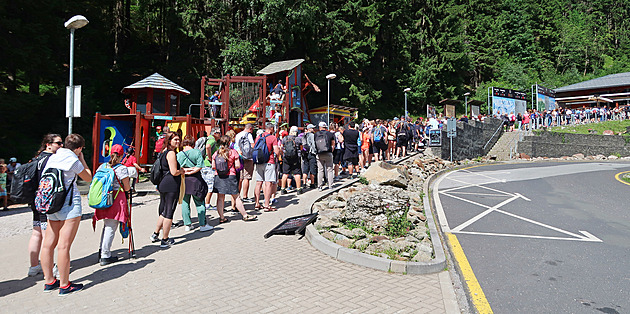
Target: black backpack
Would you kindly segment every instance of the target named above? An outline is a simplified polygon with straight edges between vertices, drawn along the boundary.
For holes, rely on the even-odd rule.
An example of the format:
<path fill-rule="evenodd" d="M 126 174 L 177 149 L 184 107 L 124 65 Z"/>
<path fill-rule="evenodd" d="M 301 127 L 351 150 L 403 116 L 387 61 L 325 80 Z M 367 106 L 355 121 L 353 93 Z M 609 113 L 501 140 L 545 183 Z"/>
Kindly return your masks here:
<path fill-rule="evenodd" d="M 287 141 L 284 145 L 285 152 L 284 153 L 285 158 L 289 159 L 293 159 L 297 158 L 297 146 L 295 141 L 295 137 L 291 136 L 287 137 Z"/>
<path fill-rule="evenodd" d="M 159 184 L 163 178 L 164 175 L 161 168 L 161 161 L 162 155 L 165 153 L 160 153 L 158 156 L 151 169 L 150 176 L 150 181 L 155 185 L 159 185 Z"/>
<path fill-rule="evenodd" d="M 331 142 L 329 138 L 326 133 L 328 132 L 326 131 L 320 131 L 316 133 L 315 138 L 315 146 L 316 144 L 317 153 L 321 153 L 332 152 Z"/>
<path fill-rule="evenodd" d="M 15 170 L 11 186 L 11 200 L 16 203 L 27 204 L 34 202 L 39 184 L 39 180 L 41 175 L 41 171 L 45 166 L 48 160 L 51 155 L 46 155 L 44 156 L 38 156 L 30 162 L 20 166 Z"/>
<path fill-rule="evenodd" d="M 220 178 L 227 178 L 229 175 L 229 168 L 228 161 L 222 156 L 217 153 L 215 159 L 215 163 L 217 174 Z"/>
<path fill-rule="evenodd" d="M 35 206 L 38 211 L 44 214 L 50 214 L 58 212 L 63 206 L 67 195 L 72 193 L 76 176 L 71 183 L 69 189 L 66 188 L 63 181 L 64 171 L 56 168 L 48 168 L 42 175 L 40 179 L 35 199 Z M 68 205 L 72 205 L 72 198 L 71 196 Z"/>

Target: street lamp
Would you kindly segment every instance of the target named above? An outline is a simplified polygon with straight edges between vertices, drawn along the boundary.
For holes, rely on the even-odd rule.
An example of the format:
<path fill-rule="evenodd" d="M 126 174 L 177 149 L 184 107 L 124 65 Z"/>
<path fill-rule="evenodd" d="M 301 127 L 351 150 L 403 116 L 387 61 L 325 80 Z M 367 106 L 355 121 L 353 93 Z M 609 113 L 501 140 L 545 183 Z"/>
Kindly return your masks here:
<path fill-rule="evenodd" d="M 407 104 L 407 92 L 411 91 L 411 88 L 406 88 L 404 89 L 405 95 L 405 121 L 406 121 L 408 117 Z"/>
<path fill-rule="evenodd" d="M 334 79 L 336 78 L 336 74 L 329 74 L 325 77 L 328 81 L 328 100 L 327 119 L 327 125 L 330 125 L 330 80 Z"/>
<path fill-rule="evenodd" d="M 470 92 L 467 92 L 464 94 L 465 98 L 465 113 L 466 117 L 468 117 L 468 113 L 467 98 L 470 94 Z"/>
<path fill-rule="evenodd" d="M 69 84 L 70 88 L 69 95 L 70 100 L 69 111 L 68 134 L 72 134 L 72 121 L 74 114 L 74 87 L 73 83 L 74 51 L 74 34 L 75 30 L 83 27 L 89 23 L 89 22 L 84 16 L 80 15 L 76 15 L 64 23 L 64 27 L 70 30 L 70 65 Z"/>

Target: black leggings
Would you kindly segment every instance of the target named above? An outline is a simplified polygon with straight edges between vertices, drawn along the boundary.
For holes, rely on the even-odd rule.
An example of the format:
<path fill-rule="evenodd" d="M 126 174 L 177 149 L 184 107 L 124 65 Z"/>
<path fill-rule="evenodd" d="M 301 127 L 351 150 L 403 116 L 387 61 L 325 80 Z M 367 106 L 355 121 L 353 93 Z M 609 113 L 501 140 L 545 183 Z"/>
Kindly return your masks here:
<path fill-rule="evenodd" d="M 179 192 L 160 192 L 160 203 L 158 209 L 158 214 L 163 217 L 167 219 L 173 219 L 174 214 L 179 196 Z"/>

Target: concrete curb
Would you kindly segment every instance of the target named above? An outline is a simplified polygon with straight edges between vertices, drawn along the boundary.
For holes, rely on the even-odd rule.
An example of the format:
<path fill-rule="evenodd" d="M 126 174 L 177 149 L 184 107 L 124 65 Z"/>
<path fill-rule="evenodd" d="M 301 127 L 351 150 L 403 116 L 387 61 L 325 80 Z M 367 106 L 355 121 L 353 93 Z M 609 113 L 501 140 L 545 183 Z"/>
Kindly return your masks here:
<path fill-rule="evenodd" d="M 428 197 L 429 179 L 434 176 L 432 174 L 425 182 L 423 189 L 424 194 L 423 199 L 423 203 L 435 255 L 435 258 L 430 262 L 411 262 L 397 261 L 362 253 L 356 250 L 346 248 L 330 241 L 319 234 L 314 225 L 307 226 L 305 233 L 307 239 L 312 246 L 325 254 L 341 261 L 379 270 L 407 274 L 423 274 L 438 273 L 445 269 L 447 264 L 440 236 L 437 230 Z M 331 194 L 341 189 L 354 184 L 360 180 L 356 179 L 328 192 L 314 200 L 309 208 L 305 213 L 312 213 L 312 208 L 315 203 L 327 197 Z M 414 156 L 414 154 L 397 161 L 396 164 Z"/>

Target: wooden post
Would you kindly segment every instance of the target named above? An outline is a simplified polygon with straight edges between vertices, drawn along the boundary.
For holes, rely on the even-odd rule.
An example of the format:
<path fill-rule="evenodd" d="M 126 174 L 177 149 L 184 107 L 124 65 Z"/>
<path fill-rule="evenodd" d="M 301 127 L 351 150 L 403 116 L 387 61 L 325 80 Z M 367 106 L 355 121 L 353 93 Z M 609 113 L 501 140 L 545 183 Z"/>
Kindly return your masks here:
<path fill-rule="evenodd" d="M 99 148 L 100 140 L 100 124 L 101 116 L 100 112 L 96 112 L 94 119 L 92 134 L 93 156 L 92 164 L 92 168 L 91 170 L 93 171 L 98 168 L 98 163 L 100 152 Z"/>
<path fill-rule="evenodd" d="M 141 131 L 142 127 L 142 117 L 140 112 L 136 112 L 135 123 L 135 131 L 134 146 L 135 150 L 134 155 L 137 161 L 141 160 L 140 159 L 140 155 L 142 146 L 142 142 L 143 138 Z"/>

